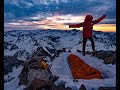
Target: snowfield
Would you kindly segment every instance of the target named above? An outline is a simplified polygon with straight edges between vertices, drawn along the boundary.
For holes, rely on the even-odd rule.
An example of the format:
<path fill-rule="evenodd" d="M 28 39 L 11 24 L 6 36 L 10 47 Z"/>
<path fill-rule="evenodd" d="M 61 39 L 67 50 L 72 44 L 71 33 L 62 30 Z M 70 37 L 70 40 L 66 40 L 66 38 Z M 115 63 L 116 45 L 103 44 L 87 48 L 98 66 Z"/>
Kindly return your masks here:
<path fill-rule="evenodd" d="M 41 30 L 25 31 L 19 30 L 21 31 L 12 31 L 4 32 L 4 55 L 7 56 L 12 56 L 20 50 L 24 50 L 30 54 L 32 54 L 36 49 L 36 48 L 44 46 L 45 47 L 49 47 L 47 48 L 59 50 L 63 48 L 68 49 L 76 48 L 76 47 L 80 50 L 82 50 L 82 31 L 77 30 L 65 31 L 57 30 L 53 30 L 49 31 L 48 29 L 47 31 Z M 110 50 L 115 51 L 116 49 L 116 33 L 111 33 L 99 32 L 95 31 L 94 30 L 93 35 L 95 42 L 95 47 L 97 51 L 102 50 L 108 51 Z M 86 52 L 87 50 L 91 51 L 91 42 L 88 40 L 86 48 Z"/>
<path fill-rule="evenodd" d="M 98 59 L 94 57 L 92 57 L 89 55 L 84 56 L 80 53 L 76 52 L 74 54 L 78 56 L 82 59 L 85 60 L 83 61 L 96 69 L 100 71 L 105 79 L 96 79 L 88 80 L 78 79 L 79 82 L 73 82 L 73 80 L 72 76 L 71 71 L 67 62 L 67 57 L 72 53 L 67 52 L 69 53 L 63 52 L 65 53 L 60 54 L 60 56 L 55 59 L 52 63 L 52 65 L 51 70 L 53 74 L 60 77 L 59 80 L 56 81 L 56 85 L 60 85 L 64 83 L 65 85 L 65 87 L 70 87 L 74 90 L 79 90 L 79 89 L 83 83 L 85 85 L 87 90 L 93 90 L 91 89 L 97 90 L 100 86 L 107 87 L 116 87 L 116 65 L 112 65 L 112 64 L 107 65 L 103 63 L 103 60 Z"/>
<path fill-rule="evenodd" d="M 48 31 L 41 30 L 25 31 L 19 30 L 21 31 L 12 31 L 4 32 L 4 56 L 12 56 L 16 57 L 19 61 L 24 61 L 31 57 L 31 56 L 39 47 L 41 52 L 43 50 L 49 54 L 49 55 L 54 56 L 55 52 L 53 51 L 61 50 L 65 47 L 65 51 L 60 53 L 58 57 L 57 55 L 51 62 L 50 59 L 47 55 L 46 58 L 52 66 L 51 67 L 51 71 L 55 76 L 59 76 L 59 79 L 54 83 L 57 85 L 65 85 L 65 87 L 69 87 L 73 89 L 74 90 L 79 90 L 79 89 L 81 86 L 81 84 L 84 84 L 87 90 L 97 90 L 100 86 L 107 87 L 116 87 L 116 65 L 109 64 L 105 64 L 104 65 L 103 60 L 97 58 L 89 55 L 83 56 L 81 52 L 77 52 L 77 50 L 82 50 L 82 31 L 77 30 L 65 31 L 55 30 L 57 31 L 51 30 L 46 30 Z M 67 60 L 67 58 L 71 53 L 76 55 L 82 59 L 84 60 L 84 62 L 95 68 L 101 72 L 104 78 L 105 79 L 96 79 L 88 80 L 78 79 L 78 82 L 73 82 L 73 78 Z M 109 33 L 93 31 L 93 34 L 95 42 L 95 47 L 97 51 L 101 50 L 108 51 L 116 51 L 116 33 Z M 19 86 L 19 76 L 23 68 L 24 67 L 20 65 L 19 67 L 14 67 L 12 68 L 12 72 L 7 73 L 9 74 L 4 75 L 4 81 L 5 81 L 4 85 L 4 89 L 7 90 L 22 90 L 27 86 L 23 85 Z M 86 47 L 86 51 L 92 51 L 91 46 L 91 42 L 89 41 L 87 41 Z"/>
<path fill-rule="evenodd" d="M 11 72 L 6 75 L 4 75 L 4 81 L 8 81 L 4 83 L 4 90 L 22 90 L 27 86 L 23 85 L 19 86 L 18 82 L 19 84 L 19 77 L 18 77 L 20 74 L 23 68 L 23 66 L 19 66 L 18 68 L 13 67 L 13 68 L 12 72 Z"/>

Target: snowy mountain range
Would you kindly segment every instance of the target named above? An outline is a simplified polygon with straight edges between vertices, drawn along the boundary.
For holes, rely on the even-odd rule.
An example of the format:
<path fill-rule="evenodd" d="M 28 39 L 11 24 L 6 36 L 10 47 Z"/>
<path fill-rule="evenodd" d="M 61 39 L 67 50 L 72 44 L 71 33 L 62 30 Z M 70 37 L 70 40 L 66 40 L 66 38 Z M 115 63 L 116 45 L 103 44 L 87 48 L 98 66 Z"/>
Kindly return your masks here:
<path fill-rule="evenodd" d="M 112 87 L 110 86 L 115 87 L 116 83 L 116 65 L 110 65 L 112 64 L 107 65 L 102 62 L 104 61 L 97 58 L 88 55 L 84 57 L 76 50 L 82 51 L 82 31 L 78 30 L 63 31 L 61 30 L 32 30 L 28 31 L 20 30 L 17 31 L 15 30 L 11 31 L 4 32 L 4 70 L 7 72 L 4 72 L 4 80 L 6 83 L 4 84 L 5 90 L 11 90 L 9 87 L 13 88 L 13 90 L 24 90 L 21 88 L 25 88 L 25 86 L 20 86 L 20 88 L 18 84 L 19 80 L 18 76 L 23 68 L 21 63 L 29 59 L 34 55 L 35 56 L 44 56 L 52 65 L 51 70 L 54 75 L 59 76 L 59 80 L 55 83 L 59 85 L 59 84 L 64 83 L 66 87 L 70 87 L 74 90 L 78 90 L 83 82 L 87 89 L 88 90 L 95 89 L 101 86 Z M 102 80 L 96 80 L 98 79 L 92 80 L 79 80 L 79 82 L 75 84 L 72 80 L 71 77 L 71 73 L 66 59 L 70 53 L 72 53 L 82 58 L 84 61 L 86 63 L 93 67 L 102 72 L 102 73 L 106 79 Z M 93 31 L 93 36 L 95 41 L 95 45 L 96 51 L 101 51 L 99 50 L 108 51 L 116 51 L 116 33 L 108 32 Z M 91 42 L 87 40 L 86 51 L 92 52 L 91 46 Z M 16 84 L 14 86 L 10 86 L 14 84 L 12 83 Z M 12 67 L 12 71 L 11 73 L 11 69 Z"/>
<path fill-rule="evenodd" d="M 20 53 L 24 55 L 24 56 L 25 57 L 20 59 L 24 59 L 28 57 L 28 56 L 33 54 L 35 50 L 45 47 L 46 48 L 53 54 L 55 53 L 55 51 L 64 49 L 67 50 L 73 50 L 71 49 L 75 48 L 81 51 L 82 49 L 82 31 L 78 30 L 65 31 L 57 30 L 46 30 L 48 31 L 42 30 L 29 31 L 25 31 L 19 30 L 21 31 L 12 31 L 4 32 L 4 55 L 7 56 L 20 55 Z M 116 33 L 108 33 L 95 31 L 94 30 L 93 35 L 95 41 L 95 45 L 96 51 L 102 50 L 107 51 L 111 50 L 114 51 L 116 50 Z M 92 51 L 91 46 L 91 42 L 88 40 L 86 48 L 86 51 Z"/>

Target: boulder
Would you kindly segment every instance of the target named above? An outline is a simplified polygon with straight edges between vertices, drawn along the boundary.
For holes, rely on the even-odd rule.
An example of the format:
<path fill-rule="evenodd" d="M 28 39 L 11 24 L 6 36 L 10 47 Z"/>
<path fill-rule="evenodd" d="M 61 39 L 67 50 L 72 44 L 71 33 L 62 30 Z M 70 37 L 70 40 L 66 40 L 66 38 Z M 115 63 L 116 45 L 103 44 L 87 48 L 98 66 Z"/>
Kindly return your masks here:
<path fill-rule="evenodd" d="M 79 90 L 86 90 L 85 86 L 82 84 Z"/>
<path fill-rule="evenodd" d="M 7 73 L 12 72 L 12 68 L 14 67 L 18 67 L 18 66 L 23 64 L 23 61 L 19 61 L 16 57 L 12 56 L 4 56 L 4 75 L 9 74 Z"/>
<path fill-rule="evenodd" d="M 20 82 L 19 80 L 19 85 L 27 85 L 28 83 L 27 77 L 28 75 L 28 69 L 24 67 L 22 70 L 20 76 L 19 74 Z"/>
<path fill-rule="evenodd" d="M 37 78 L 35 78 L 33 84 L 33 90 L 41 90 L 42 88 L 48 88 L 49 89 L 52 83 L 53 82 L 48 81 L 50 80 L 45 80 Z M 45 90 L 46 90 L 47 89 L 45 89 Z"/>
<path fill-rule="evenodd" d="M 104 60 L 105 65 L 106 64 L 110 64 L 111 63 L 115 64 L 116 58 L 113 56 L 108 56 L 110 57 L 106 57 Z"/>
<path fill-rule="evenodd" d="M 56 86 L 55 84 L 53 87 L 54 88 L 50 90 L 72 90 L 72 89 L 67 87 L 66 89 L 65 86 L 61 85 Z"/>
<path fill-rule="evenodd" d="M 98 90 L 116 90 L 116 87 L 99 87 Z"/>
<path fill-rule="evenodd" d="M 28 73 L 28 78 L 27 78 L 29 82 L 30 83 L 34 82 L 35 78 L 37 78 L 43 80 L 47 80 L 45 81 L 49 80 L 50 74 L 47 70 L 41 69 L 37 70 L 33 69 L 30 69 Z"/>

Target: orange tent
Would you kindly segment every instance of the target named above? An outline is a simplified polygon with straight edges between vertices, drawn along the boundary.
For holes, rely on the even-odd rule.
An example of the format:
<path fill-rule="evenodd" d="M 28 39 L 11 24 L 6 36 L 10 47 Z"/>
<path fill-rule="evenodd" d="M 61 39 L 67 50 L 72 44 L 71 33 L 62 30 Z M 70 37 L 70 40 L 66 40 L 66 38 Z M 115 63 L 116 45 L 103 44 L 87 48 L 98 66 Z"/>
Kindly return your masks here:
<path fill-rule="evenodd" d="M 75 78 L 73 79 L 95 79 L 95 78 L 99 79 L 103 79 L 102 75 L 101 75 L 100 71 L 99 71 L 96 69 L 92 67 L 85 63 L 82 59 L 77 56 L 73 54 L 70 54 L 68 58 L 68 61 L 70 65 L 73 77 Z"/>

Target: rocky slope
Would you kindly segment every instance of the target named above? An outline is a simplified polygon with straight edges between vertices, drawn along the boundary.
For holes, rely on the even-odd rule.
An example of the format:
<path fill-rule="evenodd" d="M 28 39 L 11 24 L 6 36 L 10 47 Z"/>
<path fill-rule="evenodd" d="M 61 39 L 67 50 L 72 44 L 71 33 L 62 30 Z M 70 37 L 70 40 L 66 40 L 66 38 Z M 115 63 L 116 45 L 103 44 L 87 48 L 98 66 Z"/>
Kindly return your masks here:
<path fill-rule="evenodd" d="M 4 32 L 4 73 L 5 77 L 4 79 L 5 83 L 10 82 L 16 78 L 13 75 L 12 77 L 10 72 L 13 72 L 13 67 L 19 68 L 20 65 L 24 66 L 22 67 L 24 68 L 19 70 L 21 70 L 21 74 L 19 76 L 20 80 L 19 81 L 19 85 L 27 85 L 28 83 L 28 73 L 30 73 L 26 64 L 25 63 L 32 60 L 32 57 L 36 57 L 37 59 L 37 60 L 41 58 L 39 57 L 43 57 L 50 65 L 54 65 L 58 58 L 64 59 L 66 56 L 61 57 L 59 56 L 63 53 L 74 53 L 76 52 L 81 54 L 82 46 L 82 31 L 76 30 L 67 31 L 55 30 L 50 30 L 44 31 L 46 30 L 42 30 L 24 31 L 21 30 L 17 31 L 12 31 Z M 95 57 L 103 61 L 103 63 L 107 65 L 111 64 L 115 65 L 116 63 L 116 33 L 107 33 L 103 32 L 93 31 L 93 35 L 95 42 L 95 46 L 97 53 L 96 55 L 92 56 L 93 58 Z M 53 87 L 54 87 L 54 90 L 59 90 L 57 89 L 64 90 L 71 90 L 72 88 L 68 87 L 70 88 L 65 89 L 65 85 L 64 84 L 60 85 L 62 84 L 56 86 L 53 81 L 52 82 L 52 86 L 49 86 L 48 84 L 48 88 Z M 91 43 L 89 40 L 87 43 L 86 50 L 87 56 L 90 55 L 91 55 L 92 51 L 91 47 Z M 54 79 L 57 80 L 58 78 L 56 79 L 52 77 L 52 80 Z M 38 81 L 39 83 L 42 81 L 38 80 Z M 48 90 L 52 90 L 50 89 L 45 89 Z M 59 75 L 56 77 L 60 77 Z M 25 89 L 29 88 L 31 87 L 28 87 Z"/>

